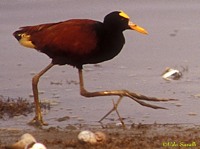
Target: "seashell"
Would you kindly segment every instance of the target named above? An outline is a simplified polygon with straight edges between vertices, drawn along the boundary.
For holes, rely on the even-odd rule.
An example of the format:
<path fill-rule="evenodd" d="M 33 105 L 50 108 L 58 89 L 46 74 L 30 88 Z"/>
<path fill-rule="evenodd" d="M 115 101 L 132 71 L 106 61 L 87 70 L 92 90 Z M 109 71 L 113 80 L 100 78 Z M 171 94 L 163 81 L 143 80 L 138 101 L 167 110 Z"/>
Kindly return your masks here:
<path fill-rule="evenodd" d="M 182 73 L 178 70 L 167 67 L 166 69 L 162 74 L 162 78 L 169 81 L 170 80 L 177 80 L 181 78 L 182 77 Z"/>
<path fill-rule="evenodd" d="M 94 133 L 88 130 L 83 130 L 85 131 L 81 131 L 78 135 L 78 140 L 82 142 L 93 144 L 95 144 L 97 142 L 96 137 Z"/>
<path fill-rule="evenodd" d="M 96 141 L 100 143 L 100 142 L 104 142 L 106 139 L 106 134 L 100 131 L 96 131 L 98 132 L 95 132 Z"/>
<path fill-rule="evenodd" d="M 43 144 L 39 143 L 33 143 L 32 145 L 28 145 L 25 149 L 47 149 Z"/>
<path fill-rule="evenodd" d="M 6 149 L 23 149 L 28 145 L 36 142 L 36 140 L 31 134 L 27 133 L 23 134 L 20 138 L 19 141 L 9 146 L 6 146 Z"/>
<path fill-rule="evenodd" d="M 20 138 L 19 141 L 11 145 L 5 147 L 5 149 L 47 149 L 43 144 L 39 143 L 37 143 L 35 138 L 30 134 L 28 133 L 23 134 Z"/>

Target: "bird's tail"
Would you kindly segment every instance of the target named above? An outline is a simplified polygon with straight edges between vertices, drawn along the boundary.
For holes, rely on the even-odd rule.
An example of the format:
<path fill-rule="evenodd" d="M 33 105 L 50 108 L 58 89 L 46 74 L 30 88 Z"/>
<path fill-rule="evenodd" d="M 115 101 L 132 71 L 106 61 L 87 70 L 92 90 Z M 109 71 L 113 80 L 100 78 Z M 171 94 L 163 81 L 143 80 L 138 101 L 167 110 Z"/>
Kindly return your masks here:
<path fill-rule="evenodd" d="M 13 36 L 17 39 L 20 44 L 26 47 L 31 48 L 35 48 L 35 46 L 32 42 L 31 39 L 31 35 L 27 33 L 25 29 L 23 28 L 20 29 L 22 30 L 18 30 L 13 33 Z"/>
<path fill-rule="evenodd" d="M 13 34 L 13 35 L 19 42 L 21 40 L 22 36 L 23 33 L 24 35 L 24 31 L 22 30 L 17 30 L 19 31 L 15 31 Z"/>

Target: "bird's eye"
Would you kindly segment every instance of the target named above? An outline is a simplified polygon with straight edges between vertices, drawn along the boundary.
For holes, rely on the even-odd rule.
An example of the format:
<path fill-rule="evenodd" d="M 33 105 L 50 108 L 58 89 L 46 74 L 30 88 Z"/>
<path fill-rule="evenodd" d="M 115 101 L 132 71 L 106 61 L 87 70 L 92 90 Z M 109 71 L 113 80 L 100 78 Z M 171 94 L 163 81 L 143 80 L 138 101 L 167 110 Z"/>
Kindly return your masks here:
<path fill-rule="evenodd" d="M 121 18 L 121 21 L 125 21 L 126 19 L 125 18 Z"/>
<path fill-rule="evenodd" d="M 25 36 L 25 34 L 20 34 L 23 39 Z"/>
<path fill-rule="evenodd" d="M 29 38 L 31 36 L 26 34 L 26 33 L 22 33 L 24 34 L 21 34 L 21 38 Z"/>
<path fill-rule="evenodd" d="M 121 17 L 121 22 L 127 23 L 125 22 L 127 22 L 128 24 L 129 20 L 130 19 L 122 18 Z"/>

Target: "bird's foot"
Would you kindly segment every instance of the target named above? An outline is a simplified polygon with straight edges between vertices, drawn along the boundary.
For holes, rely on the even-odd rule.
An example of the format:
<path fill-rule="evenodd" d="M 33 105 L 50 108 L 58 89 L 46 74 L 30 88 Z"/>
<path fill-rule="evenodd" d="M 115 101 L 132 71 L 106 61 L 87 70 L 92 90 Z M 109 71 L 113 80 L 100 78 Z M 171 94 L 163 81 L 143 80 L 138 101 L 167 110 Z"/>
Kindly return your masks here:
<path fill-rule="evenodd" d="M 35 116 L 33 119 L 34 120 L 32 120 L 27 124 L 38 127 L 44 126 L 47 126 L 49 124 L 45 122 L 44 122 L 42 118 L 40 117 Z"/>

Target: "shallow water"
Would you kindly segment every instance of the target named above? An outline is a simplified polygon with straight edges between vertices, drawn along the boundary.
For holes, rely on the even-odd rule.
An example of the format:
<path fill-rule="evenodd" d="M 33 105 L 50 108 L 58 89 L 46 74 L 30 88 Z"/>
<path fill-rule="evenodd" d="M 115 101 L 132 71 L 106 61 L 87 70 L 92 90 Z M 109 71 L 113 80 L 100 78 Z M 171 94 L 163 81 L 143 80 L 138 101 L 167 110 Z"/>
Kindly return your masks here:
<path fill-rule="evenodd" d="M 155 110 L 141 106 L 125 97 L 119 107 L 120 115 L 125 118 L 125 123 L 189 123 L 200 124 L 199 114 L 200 100 L 197 95 L 200 93 L 199 86 L 200 79 L 199 75 L 200 71 L 199 58 L 199 40 L 200 30 L 199 26 L 200 22 L 199 16 L 200 10 L 200 4 L 198 0 L 190 2 L 186 0 L 181 1 L 160 1 L 156 0 L 152 1 L 121 1 L 113 3 L 113 1 L 100 1 L 96 2 L 89 0 L 83 3 L 81 0 L 74 1 L 70 0 L 66 1 L 62 0 L 58 1 L 37 1 L 33 0 L 27 1 L 23 0 L 9 1 L 4 0 L 0 2 L 0 18 L 1 22 L 0 35 L 0 57 L 1 61 L 0 66 L 0 95 L 7 97 L 22 97 L 32 100 L 31 80 L 32 76 L 46 66 L 51 61 L 48 57 L 31 49 L 25 48 L 19 45 L 11 34 L 21 26 L 31 25 L 50 22 L 55 22 L 75 18 L 88 18 L 102 21 L 104 16 L 108 13 L 114 10 L 123 10 L 130 16 L 132 21 L 148 30 L 149 35 L 145 36 L 132 31 L 125 31 L 126 43 L 122 52 L 112 61 L 105 62 L 97 66 L 89 65 L 85 66 L 84 76 L 86 88 L 92 91 L 108 89 L 125 89 L 151 96 L 176 98 L 180 101 L 164 103 L 154 103 L 163 106 L 170 110 Z M 59 67 L 57 66 L 53 68 L 42 77 L 39 84 L 39 90 L 43 93 L 39 96 L 42 100 L 47 99 L 54 103 L 51 109 L 44 115 L 44 119 L 52 126 L 58 125 L 62 127 L 71 124 L 91 124 L 98 125 L 97 121 L 112 107 L 112 99 L 117 97 L 104 97 L 88 99 L 79 95 L 78 75 L 77 70 L 69 66 L 65 66 Z M 183 77 L 180 80 L 168 82 L 162 79 L 160 75 L 167 66 L 177 68 L 181 70 L 183 66 L 189 70 L 183 73 Z M 0 120 L 0 127 L 28 127 L 25 125 L 34 115 L 30 115 L 26 117 L 19 117 L 12 119 Z M 118 122 L 116 114 L 113 112 L 105 122 Z M 55 119 L 69 115 L 70 120 L 59 122 Z"/>

